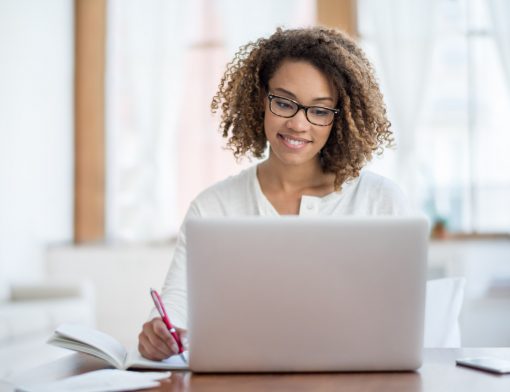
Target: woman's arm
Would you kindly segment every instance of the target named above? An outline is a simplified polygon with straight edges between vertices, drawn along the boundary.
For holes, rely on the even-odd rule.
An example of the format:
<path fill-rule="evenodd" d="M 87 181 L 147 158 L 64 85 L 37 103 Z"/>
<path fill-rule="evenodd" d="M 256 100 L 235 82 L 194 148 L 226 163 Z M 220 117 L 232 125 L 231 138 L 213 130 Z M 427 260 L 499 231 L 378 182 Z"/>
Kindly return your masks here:
<path fill-rule="evenodd" d="M 171 320 L 180 336 L 182 342 L 186 343 L 187 307 L 186 261 L 186 249 L 185 226 L 188 219 L 200 216 L 198 209 L 194 203 L 192 203 L 187 213 L 179 232 L 175 252 L 165 280 L 161 294 L 162 300 Z M 161 319 L 155 307 L 149 317 L 149 321 L 144 324 L 142 330 L 139 335 L 139 350 L 142 356 L 154 360 L 160 360 L 179 353 L 177 345 Z"/>

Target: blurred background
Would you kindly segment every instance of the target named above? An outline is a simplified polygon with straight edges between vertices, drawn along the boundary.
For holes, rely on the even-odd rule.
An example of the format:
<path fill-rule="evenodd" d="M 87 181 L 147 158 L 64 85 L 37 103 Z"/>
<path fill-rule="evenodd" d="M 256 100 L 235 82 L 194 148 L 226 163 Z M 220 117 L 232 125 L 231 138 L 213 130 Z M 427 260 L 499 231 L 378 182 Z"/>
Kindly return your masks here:
<path fill-rule="evenodd" d="M 235 161 L 218 132 L 218 116 L 211 115 L 209 106 L 225 67 L 240 45 L 270 35 L 276 28 L 321 25 L 344 29 L 365 49 L 381 84 L 396 138 L 396 148 L 372 160 L 369 169 L 393 179 L 404 189 L 414 207 L 426 213 L 431 222 L 429 278 L 464 276 L 467 280 L 461 323 L 462 346 L 510 346 L 510 122 L 510 2 L 503 0 L 262 0 L 251 2 L 232 0 L 0 0 L 0 377 L 11 373 L 19 364 L 30 365 L 63 354 L 58 349 L 45 346 L 44 341 L 59 322 L 74 321 L 95 326 L 132 345 L 151 307 L 148 287 L 160 288 L 172 257 L 174 239 L 190 201 L 206 187 L 253 164 L 254 160 Z"/>

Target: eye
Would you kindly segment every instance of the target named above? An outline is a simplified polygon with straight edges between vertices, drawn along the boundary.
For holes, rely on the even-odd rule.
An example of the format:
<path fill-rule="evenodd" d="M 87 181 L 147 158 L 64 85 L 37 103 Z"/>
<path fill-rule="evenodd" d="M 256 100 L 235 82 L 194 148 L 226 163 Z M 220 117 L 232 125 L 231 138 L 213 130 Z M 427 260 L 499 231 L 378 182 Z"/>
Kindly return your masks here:
<path fill-rule="evenodd" d="M 312 115 L 314 116 L 323 117 L 330 116 L 333 112 L 330 110 L 325 108 L 317 107 L 311 107 L 309 110 Z"/>
<path fill-rule="evenodd" d="M 295 110 L 295 106 L 296 107 L 294 103 L 288 100 L 280 98 L 274 98 L 273 100 L 276 105 L 279 109 L 286 110 Z"/>

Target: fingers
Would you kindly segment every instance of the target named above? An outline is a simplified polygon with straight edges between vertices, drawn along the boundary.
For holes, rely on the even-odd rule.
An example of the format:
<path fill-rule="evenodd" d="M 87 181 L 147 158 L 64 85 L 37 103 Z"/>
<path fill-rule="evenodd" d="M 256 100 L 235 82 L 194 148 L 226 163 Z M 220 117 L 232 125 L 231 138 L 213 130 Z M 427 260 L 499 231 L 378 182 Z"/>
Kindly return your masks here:
<path fill-rule="evenodd" d="M 168 353 L 170 357 L 170 355 L 177 353 L 178 349 L 177 345 L 166 326 L 160 318 L 155 318 L 151 323 L 152 328 L 151 332 L 148 336 L 150 343 L 155 346 L 160 346 L 162 349 L 164 346 L 165 353 Z"/>
<path fill-rule="evenodd" d="M 142 332 L 139 336 L 139 344 L 138 348 L 141 355 L 147 359 L 159 361 L 168 358 L 171 354 L 166 353 L 158 347 L 152 345 L 146 336 Z"/>
<path fill-rule="evenodd" d="M 177 334 L 178 334 L 182 344 L 185 351 L 188 350 L 188 337 L 187 330 L 179 328 L 176 328 Z"/>
<path fill-rule="evenodd" d="M 170 356 L 178 353 L 178 347 L 162 320 L 160 318 L 156 318 L 144 324 L 142 331 L 139 335 L 139 350 L 141 355 L 152 360 L 161 360 L 170 357 Z"/>

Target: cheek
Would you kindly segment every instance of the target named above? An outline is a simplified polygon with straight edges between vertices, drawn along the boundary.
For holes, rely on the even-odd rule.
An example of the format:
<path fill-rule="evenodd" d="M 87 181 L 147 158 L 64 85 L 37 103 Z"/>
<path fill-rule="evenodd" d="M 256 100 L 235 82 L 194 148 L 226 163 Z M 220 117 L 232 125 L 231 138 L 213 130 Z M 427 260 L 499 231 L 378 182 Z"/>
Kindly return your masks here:
<path fill-rule="evenodd" d="M 266 111 L 264 114 L 264 131 L 268 139 L 274 136 L 277 132 L 282 126 L 282 121 L 280 120 L 286 120 L 275 116 L 270 112 Z"/>
<path fill-rule="evenodd" d="M 267 139 L 268 137 L 268 131 L 270 128 L 270 122 L 268 116 L 269 118 L 267 111 L 264 114 L 264 120 L 263 122 L 264 132 L 266 136 Z"/>

